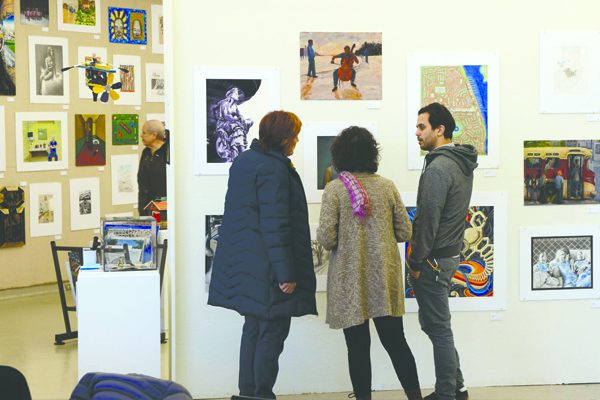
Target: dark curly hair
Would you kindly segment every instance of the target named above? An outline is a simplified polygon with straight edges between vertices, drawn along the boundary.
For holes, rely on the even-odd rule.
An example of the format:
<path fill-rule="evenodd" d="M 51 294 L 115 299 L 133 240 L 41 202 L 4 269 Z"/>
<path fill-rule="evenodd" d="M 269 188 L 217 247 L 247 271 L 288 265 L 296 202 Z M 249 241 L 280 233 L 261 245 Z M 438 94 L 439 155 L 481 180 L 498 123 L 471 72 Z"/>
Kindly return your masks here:
<path fill-rule="evenodd" d="M 354 126 L 350 126 L 342 131 L 334 140 L 331 146 L 332 162 L 337 171 L 360 172 L 365 172 L 374 173 L 378 170 L 379 156 L 379 145 L 376 141 L 371 133 L 365 128 Z"/>

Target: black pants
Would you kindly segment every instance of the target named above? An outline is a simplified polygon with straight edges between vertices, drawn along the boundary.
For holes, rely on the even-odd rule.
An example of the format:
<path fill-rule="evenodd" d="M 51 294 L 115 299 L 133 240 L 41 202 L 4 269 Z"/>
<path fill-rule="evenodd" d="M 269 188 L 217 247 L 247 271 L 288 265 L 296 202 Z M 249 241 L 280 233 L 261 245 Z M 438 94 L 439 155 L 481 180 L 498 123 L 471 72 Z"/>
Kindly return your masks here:
<path fill-rule="evenodd" d="M 272 390 L 277 378 L 279 368 L 278 363 L 279 356 L 283 350 L 284 342 L 288 335 L 291 321 L 291 317 L 274 320 L 263 320 L 246 315 L 242 334 L 240 352 L 239 383 L 240 395 L 270 399 L 276 398 Z"/>
<path fill-rule="evenodd" d="M 380 340 L 389 355 L 398 378 L 404 390 L 416 389 L 420 387 L 415 360 L 406 340 L 404 334 L 402 317 L 385 316 L 373 318 Z M 355 396 L 367 396 L 371 391 L 371 381 L 372 377 L 370 355 L 370 344 L 369 321 L 367 320 L 363 324 L 344 329 L 344 333 L 348 352 L 348 360 L 350 376 Z"/>

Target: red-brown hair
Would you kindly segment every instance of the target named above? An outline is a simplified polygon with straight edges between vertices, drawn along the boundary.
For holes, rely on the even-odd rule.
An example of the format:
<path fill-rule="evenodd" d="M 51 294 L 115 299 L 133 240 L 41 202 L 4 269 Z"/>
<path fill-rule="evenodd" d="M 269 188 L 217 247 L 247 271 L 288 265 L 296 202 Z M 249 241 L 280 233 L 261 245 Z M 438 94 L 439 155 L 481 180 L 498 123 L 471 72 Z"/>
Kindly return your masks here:
<path fill-rule="evenodd" d="M 259 126 L 259 144 L 265 151 L 272 150 L 276 150 L 281 151 L 285 154 L 290 154 L 289 149 L 292 144 L 295 144 L 295 140 L 301 129 L 302 123 L 298 116 L 292 112 L 282 111 L 272 111 L 265 115 L 262 119 Z"/>

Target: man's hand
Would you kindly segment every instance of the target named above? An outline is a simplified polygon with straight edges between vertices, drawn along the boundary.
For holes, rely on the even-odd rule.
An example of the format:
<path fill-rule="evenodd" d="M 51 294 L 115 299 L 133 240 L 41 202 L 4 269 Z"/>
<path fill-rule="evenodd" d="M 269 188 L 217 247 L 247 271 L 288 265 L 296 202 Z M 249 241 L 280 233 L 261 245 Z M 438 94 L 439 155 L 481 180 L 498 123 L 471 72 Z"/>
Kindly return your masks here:
<path fill-rule="evenodd" d="M 295 290 L 296 286 L 296 282 L 285 282 L 283 283 L 279 283 L 279 287 L 282 292 L 286 294 L 292 294 Z"/>

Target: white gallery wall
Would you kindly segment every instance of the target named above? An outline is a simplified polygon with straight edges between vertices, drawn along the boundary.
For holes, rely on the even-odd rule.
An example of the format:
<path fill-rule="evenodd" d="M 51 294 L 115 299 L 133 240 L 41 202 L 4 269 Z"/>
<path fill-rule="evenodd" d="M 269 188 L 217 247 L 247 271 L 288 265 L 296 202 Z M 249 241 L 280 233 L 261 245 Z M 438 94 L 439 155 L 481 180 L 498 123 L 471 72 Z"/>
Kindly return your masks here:
<path fill-rule="evenodd" d="M 521 226 L 600 225 L 598 207 L 582 206 L 523 207 L 523 141 L 551 139 L 600 139 L 600 122 L 589 122 L 586 114 L 539 114 L 539 39 L 541 31 L 597 29 L 600 5 L 596 0 L 552 1 L 447 1 L 409 2 L 374 0 L 368 2 L 319 0 L 231 0 L 224 2 L 173 0 L 165 2 L 167 38 L 166 66 L 170 97 L 168 108 L 173 134 L 170 229 L 174 252 L 171 257 L 174 312 L 172 330 L 173 378 L 190 389 L 194 397 L 216 397 L 237 393 L 238 354 L 242 317 L 231 311 L 208 307 L 204 281 L 204 215 L 222 213 L 228 176 L 194 176 L 195 113 L 204 111 L 194 106 L 193 72 L 195 67 L 278 67 L 281 75 L 281 108 L 297 113 L 304 123 L 360 121 L 377 124 L 377 136 L 382 148 L 380 174 L 393 179 L 401 192 L 416 192 L 420 170 L 408 170 L 406 145 L 415 140 L 413 131 L 406 131 L 417 115 L 407 115 L 407 55 L 416 52 L 492 52 L 498 56 L 500 69 L 499 122 L 500 168 L 476 171 L 475 192 L 504 192 L 507 201 L 506 214 L 494 217 L 507 220 L 503 262 L 494 266 L 506 278 L 505 311 L 454 312 L 453 321 L 454 333 L 467 385 L 474 386 L 600 382 L 600 309 L 598 299 L 520 302 L 519 234 Z M 362 101 L 300 101 L 299 69 L 298 54 L 300 32 L 383 32 L 383 100 L 378 104 Z M 279 394 L 313 392 L 350 391 L 343 332 L 331 330 L 325 325 L 326 293 L 318 293 L 319 317 L 295 318 L 280 362 L 281 370 L 275 390 Z M 434 377 L 431 343 L 419 327 L 415 312 L 405 316 L 406 335 L 416 358 L 422 387 L 433 387 Z M 377 338 L 372 341 L 373 387 L 377 389 L 399 389 L 391 364 Z M 303 136 L 292 159 L 299 170 L 303 171 Z M 318 223 L 319 205 L 310 205 L 310 223 Z M 327 73 L 317 79 L 332 79 Z M 594 259 L 596 271 L 600 264 Z"/>

